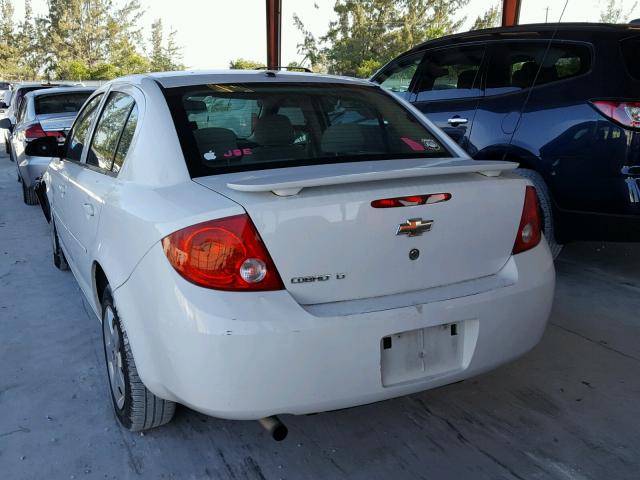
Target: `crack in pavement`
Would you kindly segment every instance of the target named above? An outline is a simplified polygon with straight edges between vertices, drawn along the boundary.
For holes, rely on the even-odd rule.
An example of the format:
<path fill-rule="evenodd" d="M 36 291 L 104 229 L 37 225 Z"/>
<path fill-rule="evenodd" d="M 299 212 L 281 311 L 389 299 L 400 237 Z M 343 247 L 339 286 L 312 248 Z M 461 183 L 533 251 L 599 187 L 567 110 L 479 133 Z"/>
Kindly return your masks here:
<path fill-rule="evenodd" d="M 623 352 L 600 342 L 596 340 L 590 338 L 580 333 L 562 326 L 553 322 L 549 322 L 548 324 L 564 331 L 575 335 L 585 340 L 601 347 L 605 349 L 616 353 L 624 357 L 635 361 L 640 362 L 640 358 L 631 355 Z"/>

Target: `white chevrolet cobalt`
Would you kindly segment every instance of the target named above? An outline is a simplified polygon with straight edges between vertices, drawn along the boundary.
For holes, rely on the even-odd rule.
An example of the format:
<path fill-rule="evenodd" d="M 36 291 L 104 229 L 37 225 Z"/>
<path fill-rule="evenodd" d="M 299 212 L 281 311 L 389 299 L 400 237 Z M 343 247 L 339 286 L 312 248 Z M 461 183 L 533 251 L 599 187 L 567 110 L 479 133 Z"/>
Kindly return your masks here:
<path fill-rule="evenodd" d="M 555 280 L 554 264 L 540 229 L 541 219 L 534 187 L 512 171 L 518 165 L 500 161 L 474 161 L 411 106 L 374 84 L 354 79 L 268 71 L 168 73 L 128 77 L 109 82 L 92 95 L 81 110 L 62 148 L 49 138 L 35 140 L 39 154 L 54 157 L 44 177 L 41 200 L 51 225 L 54 262 L 60 268 L 70 267 L 102 326 L 104 350 L 113 405 L 120 422 L 129 430 L 143 430 L 169 422 L 178 403 L 212 416 L 233 419 L 261 419 L 277 438 L 285 434 L 276 414 L 305 414 L 361 405 L 445 385 L 490 370 L 527 352 L 540 340 L 550 312 Z"/>

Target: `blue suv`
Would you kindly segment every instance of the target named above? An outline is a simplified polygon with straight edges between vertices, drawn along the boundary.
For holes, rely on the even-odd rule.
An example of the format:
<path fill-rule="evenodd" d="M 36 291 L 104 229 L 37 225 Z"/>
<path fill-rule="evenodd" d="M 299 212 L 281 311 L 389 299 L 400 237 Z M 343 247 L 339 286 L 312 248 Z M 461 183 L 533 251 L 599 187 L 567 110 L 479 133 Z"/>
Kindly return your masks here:
<path fill-rule="evenodd" d="M 426 42 L 393 60 L 375 74 L 372 80 L 413 104 L 476 159 L 506 159 L 520 162 L 518 173 L 531 179 L 538 191 L 545 217 L 545 233 L 555 256 L 559 253 L 562 243 L 579 240 L 640 241 L 640 25 L 570 24 L 551 25 L 545 24 L 489 29 L 457 34 Z"/>

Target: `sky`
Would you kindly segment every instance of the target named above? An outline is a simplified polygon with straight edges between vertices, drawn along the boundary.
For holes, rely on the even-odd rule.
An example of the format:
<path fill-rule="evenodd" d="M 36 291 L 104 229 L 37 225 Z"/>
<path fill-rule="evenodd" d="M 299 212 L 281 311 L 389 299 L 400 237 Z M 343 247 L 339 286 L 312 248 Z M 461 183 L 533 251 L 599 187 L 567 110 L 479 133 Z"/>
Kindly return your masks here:
<path fill-rule="evenodd" d="M 176 40 L 183 48 L 182 63 L 193 69 L 228 68 L 229 60 L 241 58 L 266 62 L 266 13 L 265 0 L 182 0 L 178 2 L 166 0 L 140 0 L 145 12 L 142 23 L 148 38 L 151 22 L 157 18 L 161 18 L 166 29 L 172 27 L 177 31 Z M 334 18 L 333 7 L 335 0 L 283 0 L 282 25 L 282 64 L 301 60 L 296 45 L 302 41 L 302 37 L 293 24 L 293 13 L 298 14 L 308 30 L 319 36 L 325 33 L 329 22 Z M 520 23 L 533 23 L 544 22 L 547 16 L 550 23 L 558 21 L 564 5 L 564 0 L 522 0 Z M 608 0 L 568 0 L 568 4 L 562 21 L 596 21 Z M 493 5 L 498 4 L 502 0 L 470 0 L 469 5 L 459 14 L 466 17 L 465 28 L 469 28 L 475 19 Z M 35 15 L 46 13 L 46 0 L 31 0 Z M 14 0 L 17 20 L 23 12 L 23 0 Z M 636 0 L 622 0 L 625 11 L 629 10 Z M 632 14 L 632 18 L 640 18 L 640 6 Z"/>

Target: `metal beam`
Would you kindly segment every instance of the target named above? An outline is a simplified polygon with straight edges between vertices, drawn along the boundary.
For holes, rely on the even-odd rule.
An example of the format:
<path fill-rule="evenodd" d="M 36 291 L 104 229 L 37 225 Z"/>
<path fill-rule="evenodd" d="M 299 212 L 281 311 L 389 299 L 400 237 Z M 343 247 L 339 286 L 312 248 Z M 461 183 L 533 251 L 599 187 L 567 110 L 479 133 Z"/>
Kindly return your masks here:
<path fill-rule="evenodd" d="M 520 10 L 521 4 L 521 0 L 503 0 L 502 22 L 502 26 L 513 26 L 518 24 L 519 20 Z"/>
<path fill-rule="evenodd" d="M 266 10 L 267 42 L 267 66 L 270 70 L 275 69 L 281 65 L 281 36 L 282 0 L 266 0 Z"/>

